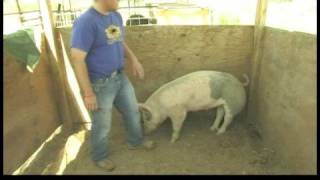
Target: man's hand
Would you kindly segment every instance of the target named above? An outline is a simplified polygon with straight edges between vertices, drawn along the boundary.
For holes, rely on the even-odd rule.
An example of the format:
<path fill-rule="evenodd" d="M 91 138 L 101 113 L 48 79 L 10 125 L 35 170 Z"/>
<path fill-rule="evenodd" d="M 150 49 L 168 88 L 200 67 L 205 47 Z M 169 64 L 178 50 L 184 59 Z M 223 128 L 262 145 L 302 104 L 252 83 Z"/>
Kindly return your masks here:
<path fill-rule="evenodd" d="M 125 52 L 126 56 L 128 59 L 130 67 L 131 72 L 134 76 L 138 76 L 141 79 L 145 78 L 144 77 L 144 71 L 143 67 L 140 62 L 139 62 L 137 58 L 131 50 L 124 41 L 123 43 L 123 45 Z"/>
<path fill-rule="evenodd" d="M 130 68 L 132 73 L 136 78 L 137 76 L 141 79 L 145 78 L 144 77 L 144 71 L 143 67 L 139 61 L 135 58 L 135 60 L 131 60 L 130 63 Z"/>
<path fill-rule="evenodd" d="M 97 100 L 95 94 L 91 94 L 91 95 L 84 96 L 84 102 L 87 109 L 87 110 L 92 111 L 94 111 L 98 109 Z"/>

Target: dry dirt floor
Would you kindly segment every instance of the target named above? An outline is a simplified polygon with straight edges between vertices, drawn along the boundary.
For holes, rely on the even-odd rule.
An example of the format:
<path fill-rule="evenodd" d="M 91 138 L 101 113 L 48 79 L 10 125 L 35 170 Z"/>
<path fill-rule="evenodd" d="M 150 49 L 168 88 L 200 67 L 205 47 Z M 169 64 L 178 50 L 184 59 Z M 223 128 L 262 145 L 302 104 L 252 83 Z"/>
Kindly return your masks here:
<path fill-rule="evenodd" d="M 126 147 L 125 134 L 125 130 L 120 117 L 116 112 L 114 115 L 110 139 L 110 147 L 111 153 L 110 157 L 115 163 L 117 167 L 113 172 L 105 172 L 94 165 L 89 156 L 89 146 L 88 133 L 85 141 L 82 145 L 76 158 L 68 164 L 63 174 L 75 174 L 79 175 L 90 174 L 145 174 L 149 175 L 162 174 L 221 174 L 225 175 L 234 174 L 290 174 L 290 172 L 283 163 L 275 158 L 275 152 L 271 149 L 264 147 L 260 136 L 249 128 L 244 122 L 242 117 L 238 116 L 229 127 L 229 129 L 222 135 L 217 135 L 209 130 L 209 128 L 216 114 L 210 111 L 190 113 L 185 121 L 181 135 L 179 140 L 174 144 L 170 143 L 171 131 L 172 133 L 171 122 L 168 120 L 163 124 L 152 134 L 146 137 L 155 141 L 158 147 L 152 151 L 138 150 L 128 150 Z"/>

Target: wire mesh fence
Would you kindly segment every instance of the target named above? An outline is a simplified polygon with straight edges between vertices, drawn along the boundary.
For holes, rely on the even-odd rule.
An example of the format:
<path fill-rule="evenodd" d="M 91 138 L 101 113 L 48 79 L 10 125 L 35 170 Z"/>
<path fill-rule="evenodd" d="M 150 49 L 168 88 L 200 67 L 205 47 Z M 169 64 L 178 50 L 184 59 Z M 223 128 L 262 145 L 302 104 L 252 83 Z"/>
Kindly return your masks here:
<path fill-rule="evenodd" d="M 195 0 L 185 1 L 185 3 L 164 3 L 165 1 L 157 1 L 157 3 L 146 3 L 146 0 L 141 0 L 142 3 L 133 3 L 129 0 L 125 1 L 120 1 L 120 7 L 118 10 L 122 16 L 123 20 L 125 26 L 138 26 L 169 25 L 254 25 L 255 21 L 257 0 L 217 0 L 213 1 L 209 0 L 197 1 Z M 267 26 L 276 27 L 289 30 L 294 30 L 312 33 L 316 33 L 316 0 L 311 0 L 306 3 L 301 0 L 270 0 L 267 15 Z M 6 0 L 4 3 L 4 33 L 10 32 L 24 28 L 33 28 L 42 29 L 42 21 L 39 10 L 39 0 Z M 87 9 L 90 7 L 92 2 L 85 0 L 51 0 L 51 4 L 53 13 L 53 17 L 56 27 L 71 26 L 76 19 Z"/>
<path fill-rule="evenodd" d="M 221 13 L 215 12 L 210 8 L 193 4 L 184 3 L 184 4 L 171 3 L 141 4 L 137 5 L 136 2 L 133 6 L 129 0 L 127 5 L 125 1 L 120 1 L 120 7 L 118 10 L 122 15 L 125 26 L 149 25 L 211 25 L 224 23 L 225 24 L 244 24 L 247 22 L 241 22 L 238 17 L 235 18 L 229 15 L 224 15 L 220 18 Z M 7 29 L 11 28 L 10 20 L 15 22 L 14 26 L 25 27 L 41 27 L 42 22 L 39 10 L 39 0 L 29 0 L 29 4 L 28 5 L 25 0 L 7 0 L 5 6 L 15 12 L 4 12 L 5 24 L 10 24 Z M 56 27 L 68 26 L 72 26 L 73 22 L 87 9 L 90 7 L 90 3 L 84 4 L 84 1 L 60 0 L 52 0 L 51 5 L 53 13 L 53 17 Z M 254 20 L 251 18 L 249 23 L 253 24 Z M 29 14 L 34 14 L 34 17 L 29 17 Z M 38 9 L 35 11 L 28 11 L 31 9 Z M 249 16 L 254 18 L 254 14 Z M 32 5 L 30 5 L 30 1 L 32 1 Z M 18 4 L 23 2 L 25 4 Z"/>
<path fill-rule="evenodd" d="M 61 11 L 53 12 L 54 22 L 55 20 L 55 25 L 56 27 L 71 26 L 75 20 L 79 17 L 82 11 L 80 10 L 69 10 L 65 11 Z"/>

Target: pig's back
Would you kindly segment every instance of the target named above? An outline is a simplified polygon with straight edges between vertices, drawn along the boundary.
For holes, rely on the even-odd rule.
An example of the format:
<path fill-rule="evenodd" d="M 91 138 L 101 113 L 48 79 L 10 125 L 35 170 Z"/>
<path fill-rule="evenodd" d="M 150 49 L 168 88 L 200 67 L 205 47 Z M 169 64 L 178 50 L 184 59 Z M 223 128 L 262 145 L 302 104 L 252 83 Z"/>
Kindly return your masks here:
<path fill-rule="evenodd" d="M 216 88 L 220 86 L 219 83 L 222 83 L 227 80 L 232 82 L 233 76 L 223 72 L 211 71 L 198 71 L 183 76 L 172 81 L 166 84 L 156 91 L 150 98 L 155 100 L 154 98 L 161 104 L 169 108 L 176 105 L 182 105 L 192 111 L 193 110 L 195 111 L 201 109 L 214 107 L 218 102 L 215 101 L 219 100 L 214 98 L 214 94 L 212 92 L 212 82 L 214 79 Z"/>

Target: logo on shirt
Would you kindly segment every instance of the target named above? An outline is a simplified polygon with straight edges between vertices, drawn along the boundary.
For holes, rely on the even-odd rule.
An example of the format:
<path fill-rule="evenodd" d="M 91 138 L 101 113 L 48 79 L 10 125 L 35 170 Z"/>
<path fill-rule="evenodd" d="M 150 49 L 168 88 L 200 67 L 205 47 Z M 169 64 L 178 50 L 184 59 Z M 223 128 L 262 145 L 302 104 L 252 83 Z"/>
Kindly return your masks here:
<path fill-rule="evenodd" d="M 119 26 L 114 25 L 110 25 L 105 31 L 106 33 L 108 44 L 112 44 L 116 42 L 122 41 L 121 30 Z"/>

